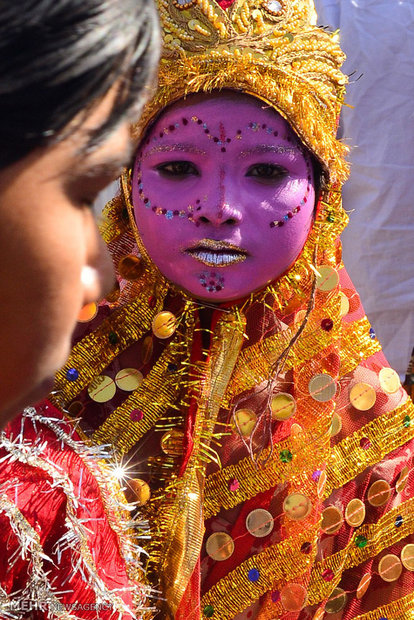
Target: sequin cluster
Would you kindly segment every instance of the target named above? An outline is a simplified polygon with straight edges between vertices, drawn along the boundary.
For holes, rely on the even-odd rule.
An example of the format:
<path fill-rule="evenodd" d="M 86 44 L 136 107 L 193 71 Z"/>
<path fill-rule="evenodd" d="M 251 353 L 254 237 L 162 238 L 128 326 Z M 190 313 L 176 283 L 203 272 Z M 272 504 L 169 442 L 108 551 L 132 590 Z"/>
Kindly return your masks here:
<path fill-rule="evenodd" d="M 298 205 L 284 215 L 281 220 L 274 220 L 269 223 L 270 228 L 281 227 L 298 213 L 300 212 L 302 207 L 307 203 L 311 186 L 312 176 L 311 167 L 308 156 L 306 158 L 307 174 L 307 185 L 306 192 L 303 198 Z"/>
<path fill-rule="evenodd" d="M 153 135 L 152 141 L 156 142 L 163 138 L 166 135 L 168 135 L 181 127 L 187 127 L 190 122 L 199 126 L 208 138 L 220 147 L 222 152 L 226 152 L 225 145 L 231 143 L 232 138 L 228 137 L 218 136 L 213 135 L 207 124 L 201 119 L 194 114 L 191 118 L 183 117 L 180 122 L 178 121 L 170 124 L 166 127 L 159 131 L 158 135 Z M 238 129 L 236 133 L 233 137 L 233 139 L 242 139 L 242 130 Z M 150 140 L 147 140 L 146 144 L 150 145 Z M 252 123 L 247 127 L 251 128 Z"/>
<path fill-rule="evenodd" d="M 199 275 L 199 280 L 202 287 L 206 288 L 207 292 L 220 292 L 224 287 L 224 277 L 221 275 L 213 271 L 206 271 Z"/>
<path fill-rule="evenodd" d="M 186 209 L 174 210 L 163 208 L 152 204 L 151 200 L 145 195 L 142 180 L 140 163 L 137 167 L 137 180 L 139 195 L 140 199 L 147 209 L 151 209 L 154 214 L 158 216 L 163 216 L 168 220 L 172 220 L 174 217 L 185 218 L 197 224 L 194 219 L 194 213 L 201 210 L 201 199 L 197 199 L 194 204 L 187 205 Z"/>

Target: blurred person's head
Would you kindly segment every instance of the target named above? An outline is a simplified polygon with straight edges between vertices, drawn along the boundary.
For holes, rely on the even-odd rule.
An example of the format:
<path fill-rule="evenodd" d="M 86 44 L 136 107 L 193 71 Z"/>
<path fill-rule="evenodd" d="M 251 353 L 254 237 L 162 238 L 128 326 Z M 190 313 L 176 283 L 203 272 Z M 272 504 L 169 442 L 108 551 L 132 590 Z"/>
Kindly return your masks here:
<path fill-rule="evenodd" d="M 0 425 L 24 406 L 37 400 L 50 388 L 54 373 L 64 362 L 68 353 L 71 334 L 81 307 L 103 295 L 112 283 L 112 274 L 98 235 L 91 206 L 97 195 L 118 173 L 127 162 L 132 150 L 129 122 L 139 114 L 158 58 L 158 28 L 152 3 L 144 0 L 23 0 L 18 3 L 1 3 L 0 8 L 0 366 Z"/>

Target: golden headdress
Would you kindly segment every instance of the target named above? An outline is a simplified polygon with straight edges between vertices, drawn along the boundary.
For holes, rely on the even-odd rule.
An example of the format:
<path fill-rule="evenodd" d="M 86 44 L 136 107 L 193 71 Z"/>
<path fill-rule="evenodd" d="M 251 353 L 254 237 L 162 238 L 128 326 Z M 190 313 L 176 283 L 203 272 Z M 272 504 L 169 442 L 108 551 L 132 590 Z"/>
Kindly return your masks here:
<path fill-rule="evenodd" d="M 282 305 L 308 290 L 313 276 L 307 266 L 314 261 L 315 247 L 330 248 L 348 222 L 341 201 L 341 185 L 346 179 L 349 167 L 345 159 L 348 148 L 335 137 L 347 78 L 339 69 L 345 57 L 338 44 L 338 36 L 316 26 L 316 14 L 312 0 L 183 0 L 157 0 L 163 35 L 163 51 L 155 90 L 144 108 L 142 117 L 133 128 L 134 137 L 141 138 L 148 127 L 167 106 L 189 95 L 228 89 L 250 94 L 264 101 L 284 117 L 320 162 L 328 183 L 324 190 L 313 228 L 299 260 L 277 283 Z M 121 177 L 121 193 L 107 204 L 101 229 L 105 241 L 109 244 L 115 264 L 137 244 L 148 278 L 156 271 L 147 254 L 136 228 L 130 196 L 130 170 Z M 132 292 L 127 287 L 125 298 Z"/>
<path fill-rule="evenodd" d="M 313 0 L 235 0 L 226 11 L 215 0 L 157 0 L 163 33 L 164 48 L 160 66 L 156 93 L 144 110 L 144 114 L 135 131 L 138 136 L 163 108 L 189 94 L 225 89 L 231 89 L 254 95 L 276 109 L 289 123 L 322 164 L 325 172 L 332 182 L 344 182 L 349 168 L 345 161 L 346 147 L 336 139 L 337 122 L 346 80 L 340 69 L 344 56 L 337 42 L 337 36 L 315 26 L 316 18 Z"/>

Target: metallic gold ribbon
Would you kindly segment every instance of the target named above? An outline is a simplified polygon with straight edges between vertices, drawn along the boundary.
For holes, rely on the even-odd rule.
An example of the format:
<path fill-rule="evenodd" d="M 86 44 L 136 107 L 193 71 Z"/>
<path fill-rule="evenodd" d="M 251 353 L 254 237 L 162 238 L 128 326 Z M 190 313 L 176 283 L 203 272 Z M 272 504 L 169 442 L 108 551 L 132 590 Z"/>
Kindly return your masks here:
<path fill-rule="evenodd" d="M 99 325 L 97 329 L 89 334 L 73 347 L 71 355 L 63 368 L 56 374 L 54 391 L 49 398 L 52 403 L 63 408 L 68 402 L 74 398 L 98 375 L 107 367 L 112 360 L 150 329 L 155 314 L 161 310 L 167 290 L 163 288 L 157 296 L 154 308 L 150 308 L 148 304 L 148 294 L 147 290 L 140 296 L 127 305 L 116 311 Z M 66 374 L 70 368 L 75 368 L 79 374 L 77 381 L 67 381 Z M 117 333 L 118 339 L 116 344 L 110 346 L 108 338 L 111 332 Z"/>
<path fill-rule="evenodd" d="M 375 419 L 336 445 L 329 454 L 319 454 L 321 460 L 325 456 L 327 463 L 327 480 L 324 493 L 326 499 L 334 490 L 340 488 L 368 467 L 380 461 L 392 451 L 414 437 L 414 424 L 407 427 L 403 426 L 403 418 L 410 413 L 414 417 L 414 404 L 408 400 L 395 409 Z M 293 474 L 298 475 L 294 460 L 288 464 L 282 463 L 278 456 L 282 450 L 288 450 L 294 453 L 292 439 L 288 438 L 274 446 L 274 456 L 264 468 L 257 470 L 251 460 L 247 457 L 206 477 L 204 510 L 206 519 L 213 516 L 223 508 L 228 509 L 238 505 L 242 502 L 250 499 L 259 493 L 285 481 Z M 236 478 L 240 486 L 236 492 L 229 490 L 229 482 Z M 360 447 L 360 440 L 366 436 L 372 445 L 368 449 Z M 316 426 L 321 433 L 320 423 Z"/>
<path fill-rule="evenodd" d="M 209 590 L 202 598 L 201 608 L 210 605 L 214 608 L 214 617 L 224 620 L 232 620 L 236 614 L 240 613 L 263 594 L 271 589 L 279 590 L 287 582 L 301 582 L 301 578 L 306 571 L 298 572 L 303 565 L 303 555 L 295 544 L 293 535 L 290 540 L 289 554 L 285 548 L 286 540 L 246 560 Z M 365 525 L 356 530 L 357 534 L 367 537 L 368 543 L 364 548 L 357 547 L 353 538 L 344 549 L 313 566 L 308 590 L 307 605 L 314 605 L 330 596 L 343 571 L 360 564 L 414 532 L 414 497 L 387 512 L 376 524 Z M 267 617 L 265 609 L 259 618 L 275 618 L 284 611 L 280 603 L 272 604 Z M 248 572 L 249 568 L 259 568 L 260 579 L 254 583 L 248 581 Z M 323 580 L 322 575 L 326 569 L 331 569 L 338 578 L 331 582 Z M 280 557 L 279 550 L 283 550 L 284 556 L 282 577 L 279 581 L 273 576 L 280 574 Z M 403 516 L 403 524 L 399 527 L 395 527 L 396 516 Z M 312 531 L 307 540 L 313 539 L 316 531 Z M 304 543 L 307 533 L 298 542 Z"/>
<path fill-rule="evenodd" d="M 203 481 L 200 470 L 202 459 L 202 450 L 207 447 L 212 435 L 223 396 L 243 342 L 244 326 L 232 315 L 224 315 L 219 323 L 211 351 L 211 360 L 202 387 L 193 436 L 194 445 L 191 457 L 183 476 L 174 487 L 175 497 L 169 513 L 169 523 L 164 523 L 163 529 L 168 534 L 165 541 L 161 571 L 161 576 L 169 610 L 173 616 L 177 611 L 200 554 L 204 531 L 204 524 L 202 506 Z"/>
<path fill-rule="evenodd" d="M 404 597 L 383 606 L 379 607 L 374 610 L 364 614 L 354 617 L 353 620 L 378 620 L 382 617 L 388 617 L 393 620 L 414 620 L 414 593 L 410 593 Z"/>

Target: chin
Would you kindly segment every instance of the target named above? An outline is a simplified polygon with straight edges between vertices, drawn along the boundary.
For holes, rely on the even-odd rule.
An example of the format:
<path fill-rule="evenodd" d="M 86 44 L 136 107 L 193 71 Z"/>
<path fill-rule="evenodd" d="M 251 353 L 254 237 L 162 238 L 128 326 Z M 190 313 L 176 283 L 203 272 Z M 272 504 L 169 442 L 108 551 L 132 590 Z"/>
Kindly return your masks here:
<path fill-rule="evenodd" d="M 30 360 L 26 360 L 26 364 L 19 377 L 23 378 L 20 383 L 16 382 L 11 389 L 12 393 L 4 394 L 4 399 L 0 406 L 0 430 L 14 417 L 23 411 L 24 408 L 35 405 L 50 394 L 54 385 L 54 378 L 55 374 L 65 363 L 70 351 L 70 342 L 69 338 L 53 347 L 53 357 L 49 352 L 52 347 L 42 351 L 40 356 Z"/>
<path fill-rule="evenodd" d="M 49 394 L 53 388 L 54 380 L 54 376 L 51 376 L 44 379 L 37 384 L 27 389 L 15 399 L 11 403 L 7 403 L 2 409 L 0 415 L 0 431 L 4 428 L 8 422 L 21 413 L 26 407 L 35 405 Z"/>

